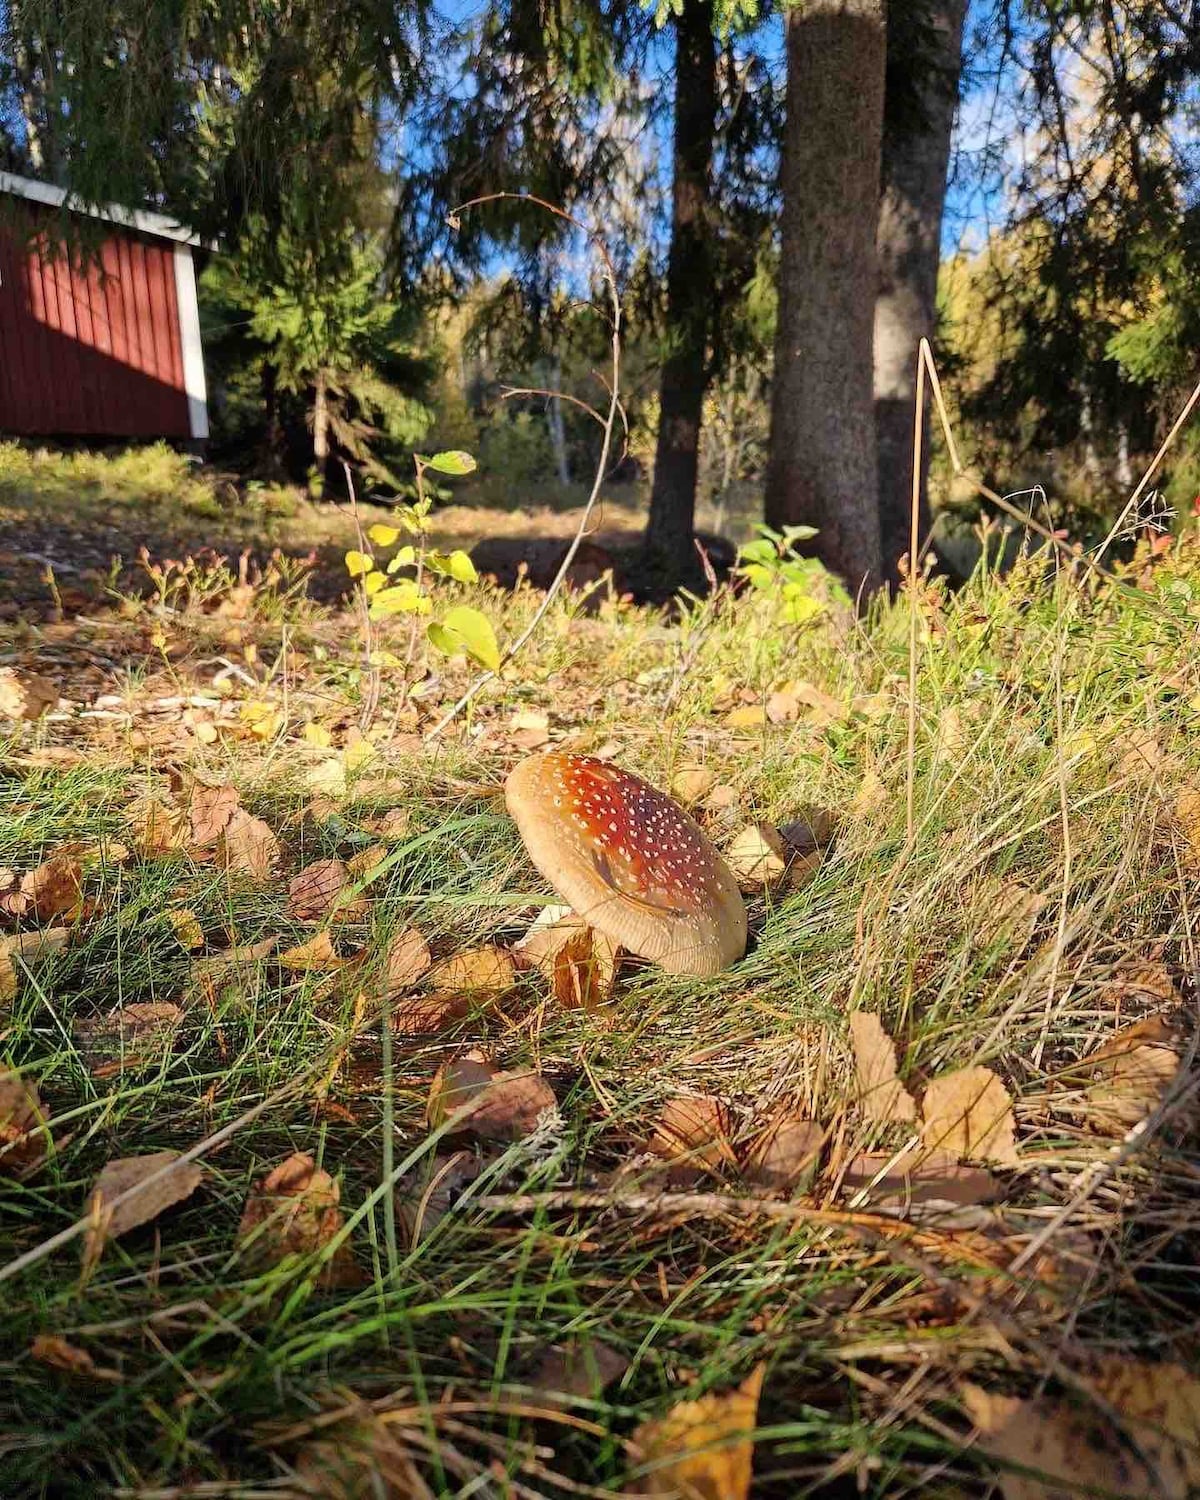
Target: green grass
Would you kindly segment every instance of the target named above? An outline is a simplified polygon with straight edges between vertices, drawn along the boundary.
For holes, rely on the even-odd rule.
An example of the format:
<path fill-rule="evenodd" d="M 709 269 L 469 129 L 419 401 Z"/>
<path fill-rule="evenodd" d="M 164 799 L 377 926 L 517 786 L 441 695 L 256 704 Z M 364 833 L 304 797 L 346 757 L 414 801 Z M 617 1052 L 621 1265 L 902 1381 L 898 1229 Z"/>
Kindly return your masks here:
<path fill-rule="evenodd" d="M 282 838 L 288 869 L 370 844 L 364 820 L 400 802 L 411 826 L 360 923 L 339 928 L 338 944 L 378 956 L 401 925 L 419 925 L 438 956 L 520 935 L 544 895 L 494 794 L 513 753 L 502 728 L 515 706 L 542 706 L 590 748 L 614 742 L 621 762 L 665 785 L 679 764 L 704 760 L 739 791 L 738 821 L 783 821 L 814 802 L 839 814 L 838 843 L 808 886 L 751 902 L 752 950 L 730 972 L 703 982 L 631 968 L 620 981 L 616 1022 L 547 1005 L 541 980 L 527 974 L 499 1011 L 477 1011 L 437 1038 L 395 1037 L 388 1060 L 373 1010 L 324 1109 L 315 1087 L 348 1034 L 358 986 L 256 963 L 201 994 L 165 911 L 190 906 L 213 942 L 300 941 L 313 930 L 288 919 L 284 882 L 243 887 L 186 858 L 95 862 L 77 943 L 30 965 L 3 1027 L 2 1055 L 42 1091 L 60 1145 L 43 1171 L 0 1189 L 0 1269 L 84 1214 L 91 1180 L 109 1158 L 202 1142 L 289 1085 L 292 1089 L 207 1156 L 201 1189 L 157 1222 L 113 1242 L 85 1280 L 77 1240 L 0 1284 L 0 1492 L 8 1496 L 400 1495 L 406 1454 L 435 1496 L 608 1494 L 639 1470 L 627 1440 L 639 1421 L 767 1364 L 756 1451 L 756 1496 L 986 1494 L 990 1480 L 958 1405 L 960 1378 L 1022 1392 L 1103 1350 L 1194 1363 L 1195 1141 L 1176 1112 L 1076 1204 L 1080 1181 L 1113 1149 L 1054 1078 L 1158 1001 L 1115 980 L 1129 962 L 1162 959 L 1192 1002 L 1194 875 L 1174 806 L 1180 789 L 1198 784 L 1196 620 L 1200 582 L 1194 538 L 1145 582 L 1091 591 L 1031 558 L 1004 578 L 979 574 L 957 597 L 934 591 L 922 607 L 914 842 L 905 840 L 907 627 L 903 606 L 800 631 L 773 623 L 763 602 L 705 606 L 681 625 L 629 611 L 584 620 L 557 606 L 508 683 L 485 691 L 467 732 L 434 751 L 386 746 L 332 822 L 306 819 L 304 719 L 358 711 L 348 620 L 307 610 L 289 628 L 311 667 L 293 683 L 288 731 L 274 745 L 193 746 L 186 763 L 215 780 L 229 777 Z M 622 1204 L 631 1193 L 665 1186 L 639 1157 L 655 1113 L 675 1093 L 711 1092 L 727 1104 L 735 1144 L 785 1101 L 827 1129 L 823 1170 L 798 1208 L 847 1209 L 837 1168 L 858 1150 L 898 1147 L 904 1128 L 868 1125 L 854 1106 L 846 1014 L 857 1006 L 879 1011 L 914 1093 L 938 1071 L 980 1061 L 997 1070 L 1016 1099 L 1022 1167 L 1005 1174 L 1003 1201 L 906 1234 L 877 1215 L 867 1227 Z M 485 1045 L 502 1067 L 537 1066 L 555 1090 L 561 1118 L 493 1153 L 459 1207 L 418 1245 L 389 1237 L 388 1197 L 444 1144 L 424 1124 L 425 1098 L 436 1067 L 469 1045 Z M 0 781 L 0 864 L 27 869 L 65 841 L 127 839 L 126 810 L 181 754 L 129 742 L 64 769 L 37 763 L 39 747 L 86 733 L 61 721 L 13 738 Z M 362 1286 L 326 1291 L 311 1260 L 257 1272 L 234 1248 L 249 1188 L 290 1151 L 308 1151 L 338 1180 Z M 123 1004 L 176 1000 L 186 1011 L 173 1047 L 143 1065 L 97 1078 L 80 1024 Z M 726 694 L 806 677 L 851 706 L 843 720 L 735 733 L 723 727 Z M 557 1408 L 527 1384 L 551 1346 L 598 1339 L 629 1362 L 602 1398 Z M 356 1479 L 305 1490 L 302 1456 L 327 1414 Z M 99 1380 L 46 1368 L 28 1353 L 37 1334 L 63 1336 L 119 1378 Z M 190 615 L 174 623 L 173 676 L 195 686 L 214 626 Z M 997 881 L 1019 882 L 1046 900 L 1033 923 L 995 927 Z M 476 1200 L 578 1191 L 592 1207 L 480 1208 Z M 1051 1257 L 1010 1278 L 1011 1257 L 1071 1203 L 1047 1248 Z M 246 627 L 270 661 L 286 621 L 266 616 Z M 391 1413 L 386 1451 L 366 1436 L 366 1402 Z M 532 603 L 480 596 L 510 631 Z M 752 1192 L 733 1171 L 697 1184 L 713 1196 Z M 439 692 L 449 703 L 467 674 L 449 666 Z M 1136 737 L 1156 743 L 1154 767 L 1130 757 Z M 397 706 L 388 681 L 379 721 Z M 664 711 L 682 661 L 688 676 Z"/>

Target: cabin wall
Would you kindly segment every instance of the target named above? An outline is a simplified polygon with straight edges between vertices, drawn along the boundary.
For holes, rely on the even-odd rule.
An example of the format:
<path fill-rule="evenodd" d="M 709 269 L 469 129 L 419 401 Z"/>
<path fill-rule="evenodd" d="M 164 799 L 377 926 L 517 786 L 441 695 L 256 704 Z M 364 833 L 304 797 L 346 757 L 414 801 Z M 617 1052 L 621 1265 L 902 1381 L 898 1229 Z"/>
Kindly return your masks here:
<path fill-rule="evenodd" d="M 111 228 L 93 256 L 69 255 L 59 239 L 57 216 L 42 209 L 22 206 L 0 218 L 0 434 L 12 436 L 63 436 L 191 439 L 207 433 L 193 431 L 197 418 L 194 349 L 185 367 L 174 243 L 133 230 Z"/>

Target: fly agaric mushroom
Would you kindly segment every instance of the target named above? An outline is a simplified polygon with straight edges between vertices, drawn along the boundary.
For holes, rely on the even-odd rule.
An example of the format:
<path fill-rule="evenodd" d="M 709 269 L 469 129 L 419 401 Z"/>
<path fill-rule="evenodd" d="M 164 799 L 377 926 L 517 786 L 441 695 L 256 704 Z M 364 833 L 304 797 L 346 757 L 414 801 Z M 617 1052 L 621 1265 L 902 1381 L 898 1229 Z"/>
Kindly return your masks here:
<path fill-rule="evenodd" d="M 506 803 L 535 866 L 582 919 L 617 944 L 671 972 L 707 976 L 725 969 L 744 954 L 747 931 L 746 911 L 734 876 L 697 824 L 671 799 L 638 776 L 592 756 L 548 752 L 524 759 L 507 777 Z"/>

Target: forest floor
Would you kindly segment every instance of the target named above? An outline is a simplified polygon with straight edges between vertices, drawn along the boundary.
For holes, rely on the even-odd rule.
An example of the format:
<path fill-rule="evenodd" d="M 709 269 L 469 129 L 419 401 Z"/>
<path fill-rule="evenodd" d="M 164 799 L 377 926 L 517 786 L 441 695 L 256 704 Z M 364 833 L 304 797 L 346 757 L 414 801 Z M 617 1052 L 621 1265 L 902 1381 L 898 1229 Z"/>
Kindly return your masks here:
<path fill-rule="evenodd" d="M 1033 557 L 951 593 L 934 581 L 917 591 L 915 739 L 909 748 L 909 601 L 786 624 L 771 593 L 719 593 L 672 620 L 602 592 L 593 612 L 557 599 L 525 649 L 434 739 L 429 734 L 474 675 L 465 657 L 428 659 L 405 617 L 382 623 L 378 704 L 354 600 L 337 570 L 350 535 L 256 512 L 214 538 L 168 474 L 158 487 L 111 459 L 0 472 L 0 547 L 43 559 L 2 570 L 9 608 L 0 621 L 0 1493 L 17 1497 L 560 1497 L 619 1493 L 727 1500 L 749 1496 L 1180 1496 L 1200 1486 L 1200 1361 L 1196 897 L 1200 887 L 1200 531 L 1101 575 Z M 747 956 L 715 979 L 676 977 L 625 959 L 612 977 L 575 939 L 534 961 L 516 946 L 553 895 L 531 866 L 499 794 L 519 757 L 546 748 L 599 753 L 677 793 L 740 872 L 751 921 Z M 323 587 L 292 562 L 248 571 L 186 557 L 200 544 L 285 546 L 329 547 Z M 447 583 L 510 640 L 532 618 L 539 596 Z M 158 575 L 135 585 L 126 566 L 144 540 Z"/>

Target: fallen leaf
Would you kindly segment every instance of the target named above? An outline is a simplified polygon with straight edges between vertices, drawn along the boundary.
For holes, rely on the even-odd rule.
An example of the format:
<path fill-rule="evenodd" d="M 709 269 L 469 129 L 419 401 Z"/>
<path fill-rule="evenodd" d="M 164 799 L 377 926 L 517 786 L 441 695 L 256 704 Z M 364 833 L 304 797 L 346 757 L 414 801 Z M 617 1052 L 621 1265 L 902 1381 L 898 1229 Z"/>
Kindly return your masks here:
<path fill-rule="evenodd" d="M 193 910 L 185 908 L 168 910 L 167 917 L 180 944 L 188 951 L 195 951 L 204 947 L 205 941 L 203 931 Z"/>
<path fill-rule="evenodd" d="M 310 1497 L 314 1500 L 433 1500 L 434 1493 L 422 1478 L 413 1456 L 425 1450 L 417 1441 L 406 1443 L 407 1429 L 403 1424 L 386 1422 L 383 1415 L 368 1411 L 364 1416 L 322 1428 L 324 1437 L 306 1442 L 294 1458 L 293 1481 L 286 1490 L 287 1495 Z"/>
<path fill-rule="evenodd" d="M 240 795 L 232 785 L 209 786 L 196 782 L 192 787 L 187 803 L 188 832 L 187 842 L 190 852 L 197 853 L 214 848 L 227 828 L 234 814 L 240 807 Z"/>
<path fill-rule="evenodd" d="M 827 810 L 816 807 L 806 807 L 793 818 L 781 825 L 778 830 L 789 849 L 803 855 L 823 848 L 832 842 L 836 831 L 835 816 Z"/>
<path fill-rule="evenodd" d="M 30 917 L 37 921 L 46 922 L 77 907 L 81 900 L 82 866 L 78 858 L 69 853 L 58 853 L 23 877 L 17 890 L 0 896 L 0 909 L 16 917 Z"/>
<path fill-rule="evenodd" d="M 397 995 L 417 983 L 430 969 L 432 961 L 428 945 L 420 932 L 415 928 L 407 928 L 392 938 L 387 949 L 384 972 L 384 988 L 385 998 L 392 999 Z"/>
<path fill-rule="evenodd" d="M 509 954 L 493 945 L 484 945 L 461 952 L 434 965 L 428 975 L 428 983 L 433 990 L 444 993 L 468 994 L 474 999 L 494 999 L 504 994 L 514 986 L 516 978 L 515 966 Z"/>
<path fill-rule="evenodd" d="M 18 982 L 16 970 L 12 960 L 12 950 L 7 942 L 0 941 L 0 1003 L 6 1003 L 14 999 L 18 992 Z"/>
<path fill-rule="evenodd" d="M 84 1238 L 83 1255 L 85 1266 L 94 1266 L 107 1241 L 154 1220 L 168 1208 L 190 1197 L 203 1179 L 203 1169 L 198 1163 L 181 1161 L 178 1151 L 163 1151 L 109 1161 L 98 1175 L 89 1197 L 88 1213 L 91 1221 Z M 123 1202 L 115 1201 L 141 1184 L 147 1184 Z"/>
<path fill-rule="evenodd" d="M 1013 1167 L 1019 1160 L 1015 1142 L 1015 1123 L 1010 1095 L 996 1074 L 986 1067 L 972 1066 L 936 1077 L 926 1089 L 922 1103 L 922 1140 L 928 1148 L 947 1151 L 964 1160 L 987 1161 Z"/>
<path fill-rule="evenodd" d="M 776 829 L 767 823 L 748 825 L 738 833 L 725 853 L 726 862 L 744 890 L 752 890 L 772 883 L 785 873 L 787 858 L 783 841 Z"/>
<path fill-rule="evenodd" d="M 968 897 L 975 918 L 978 941 L 987 946 L 1003 940 L 1017 947 L 1024 947 L 1032 936 L 1041 912 L 1047 904 L 1047 898 L 1018 880 L 989 877 L 975 884 Z"/>
<path fill-rule="evenodd" d="M 291 1255 L 309 1256 L 323 1250 L 340 1232 L 345 1222 L 340 1208 L 340 1189 L 336 1181 L 305 1153 L 294 1153 L 270 1171 L 248 1196 L 237 1232 L 238 1246 L 253 1265 L 260 1267 L 275 1266 Z M 360 1279 L 348 1243 L 343 1243 L 327 1264 L 322 1279 L 328 1285 L 349 1285 Z"/>
<path fill-rule="evenodd" d="M 1193 869 L 1200 865 L 1200 790 L 1187 788 L 1179 792 L 1175 805 L 1175 817 L 1184 834 L 1187 848 L 1187 864 Z"/>
<path fill-rule="evenodd" d="M 1180 1060 L 1173 1048 L 1159 1045 L 1138 1045 L 1114 1055 L 1105 1056 L 1100 1067 L 1101 1077 L 1086 1090 L 1085 1109 L 1089 1122 L 1111 1133 L 1121 1134 L 1144 1119 L 1160 1104 L 1167 1089 L 1179 1072 Z"/>
<path fill-rule="evenodd" d="M 873 1205 L 888 1206 L 943 1202 L 963 1206 L 973 1206 L 992 1202 L 1000 1194 L 1000 1182 L 984 1169 L 962 1165 L 950 1152 L 913 1149 L 900 1153 L 863 1153 L 852 1158 L 841 1175 L 842 1191 L 851 1196 L 864 1191 Z"/>
<path fill-rule="evenodd" d="M 408 807 L 398 806 L 392 808 L 382 816 L 366 821 L 363 826 L 367 831 L 387 840 L 401 839 L 408 834 L 410 823 L 410 813 Z"/>
<path fill-rule="evenodd" d="M 318 921 L 329 915 L 337 905 L 339 897 L 349 884 L 349 877 L 346 867 L 340 859 L 330 858 L 308 865 L 292 878 L 288 885 L 289 901 L 288 908 L 291 918 L 301 922 Z"/>
<path fill-rule="evenodd" d="M 765 708 L 766 716 L 771 723 L 776 724 L 795 721 L 800 717 L 802 705 L 800 699 L 794 691 L 784 689 L 773 692 L 768 696 Z"/>
<path fill-rule="evenodd" d="M 389 852 L 385 845 L 378 844 L 361 851 L 350 859 L 347 864 L 347 873 L 357 881 L 367 876 L 388 857 Z M 357 904 L 365 908 L 365 902 L 361 901 Z"/>
<path fill-rule="evenodd" d="M 218 845 L 218 853 L 221 863 L 228 873 L 244 875 L 256 881 L 265 881 L 271 877 L 281 858 L 280 847 L 273 832 L 267 824 L 239 807 L 235 809 L 224 829 Z"/>
<path fill-rule="evenodd" d="M 188 821 L 184 811 L 151 797 L 134 802 L 128 813 L 132 840 L 136 849 L 146 857 L 156 858 L 183 848 L 187 841 Z"/>
<path fill-rule="evenodd" d="M 278 961 L 281 967 L 296 972 L 327 971 L 340 967 L 347 961 L 339 957 L 335 952 L 331 938 L 327 930 L 322 930 L 309 940 L 280 954 Z"/>
<path fill-rule="evenodd" d="M 673 796 L 682 803 L 689 805 L 701 802 L 712 790 L 715 784 L 715 773 L 707 767 L 695 766 L 683 766 L 677 770 L 671 780 L 670 789 Z"/>
<path fill-rule="evenodd" d="M 599 1339 L 582 1336 L 565 1345 L 555 1346 L 548 1349 L 534 1372 L 521 1382 L 554 1402 L 579 1400 L 598 1401 L 605 1387 L 624 1373 L 629 1368 L 629 1359 Z"/>
<path fill-rule="evenodd" d="M 677 1166 L 717 1170 L 724 1165 L 736 1167 L 736 1159 L 729 1141 L 727 1108 L 718 1100 L 708 1095 L 676 1096 L 668 1101 L 655 1118 L 646 1149 L 652 1154 Z"/>
<path fill-rule="evenodd" d="M 685 1498 L 689 1500 L 746 1500 L 750 1492 L 753 1452 L 753 1435 L 765 1367 L 760 1365 L 747 1379 L 731 1391 L 679 1402 L 662 1417 L 641 1423 L 630 1436 L 631 1447 L 642 1457 L 644 1472 L 625 1486 L 624 1494 Z"/>
<path fill-rule="evenodd" d="M 113 1063 L 92 1068 L 94 1076 L 103 1077 L 160 1058 L 169 1046 L 183 1015 L 181 1007 L 173 1002 L 134 1002 L 116 1008 L 99 1017 L 74 1023 L 74 1030 L 77 1041 L 85 1051 L 102 1055 L 116 1049 L 119 1055 Z"/>
<path fill-rule="evenodd" d="M 39 1335 L 33 1339 L 29 1351 L 33 1358 L 52 1368 L 79 1375 L 94 1375 L 96 1371 L 95 1362 L 89 1353 L 58 1336 L 50 1335 Z"/>
<path fill-rule="evenodd" d="M 823 727 L 831 723 L 840 722 L 849 717 L 849 709 L 846 703 L 812 684 L 801 680 L 790 685 L 790 689 L 807 710 L 806 721 L 817 727 Z"/>
<path fill-rule="evenodd" d="M 547 926 L 536 927 L 526 934 L 515 951 L 520 960 L 536 969 L 547 979 L 554 997 L 566 1009 L 595 1009 L 609 1000 L 615 980 L 618 950 L 615 944 L 572 913 Z"/>
<path fill-rule="evenodd" d="M 777 1114 L 753 1140 L 743 1173 L 747 1181 L 771 1190 L 785 1190 L 804 1183 L 814 1174 L 819 1163 L 825 1133 L 819 1123 L 784 1111 Z"/>
<path fill-rule="evenodd" d="M 461 1110 L 465 1112 L 454 1128 L 468 1130 L 483 1139 L 516 1140 L 532 1133 L 545 1113 L 557 1109 L 556 1097 L 541 1075 L 535 1072 L 499 1072 L 476 1050 L 440 1068 L 432 1083 L 426 1110 L 428 1124 L 435 1129 Z"/>
<path fill-rule="evenodd" d="M 1055 1500 L 1086 1491 L 1131 1499 L 1184 1500 L 1200 1486 L 1200 1385 L 1182 1365 L 1154 1364 L 1126 1356 L 1101 1360 L 1089 1375 L 1094 1390 L 1117 1412 L 1122 1426 L 1117 1430 L 1107 1414 L 1090 1405 L 1046 1398 L 1023 1400 L 968 1383 L 959 1388 L 965 1408 L 982 1435 L 978 1447 L 1002 1464 L 1034 1471 L 1039 1477 L 1002 1468 L 999 1483 L 1005 1500 Z"/>
<path fill-rule="evenodd" d="M 894 1044 L 883 1028 L 877 1014 L 859 1010 L 850 1016 L 850 1029 L 855 1061 L 859 1101 L 868 1119 L 883 1123 L 903 1123 L 916 1120 L 916 1103 L 898 1079 Z"/>
<path fill-rule="evenodd" d="M 36 1087 L 12 1071 L 0 1073 L 0 1171 L 13 1175 L 23 1175 L 41 1164 L 46 1158 L 49 1138 L 44 1110 Z"/>
<path fill-rule="evenodd" d="M 484 1158 L 473 1151 L 464 1150 L 451 1153 L 438 1153 L 432 1159 L 427 1158 L 416 1171 L 397 1185 L 396 1204 L 400 1224 L 409 1243 L 414 1246 L 426 1239 L 443 1219 L 452 1213 L 464 1189 L 478 1178 L 486 1163 Z"/>
<path fill-rule="evenodd" d="M 736 707 L 725 715 L 724 723 L 728 728 L 745 730 L 765 728 L 768 721 L 765 707 L 759 705 Z"/>
<path fill-rule="evenodd" d="M 0 668 L 0 717 L 16 720 L 35 720 L 56 706 L 60 696 L 57 687 L 45 677 L 35 673 L 20 672 L 10 667 Z"/>

